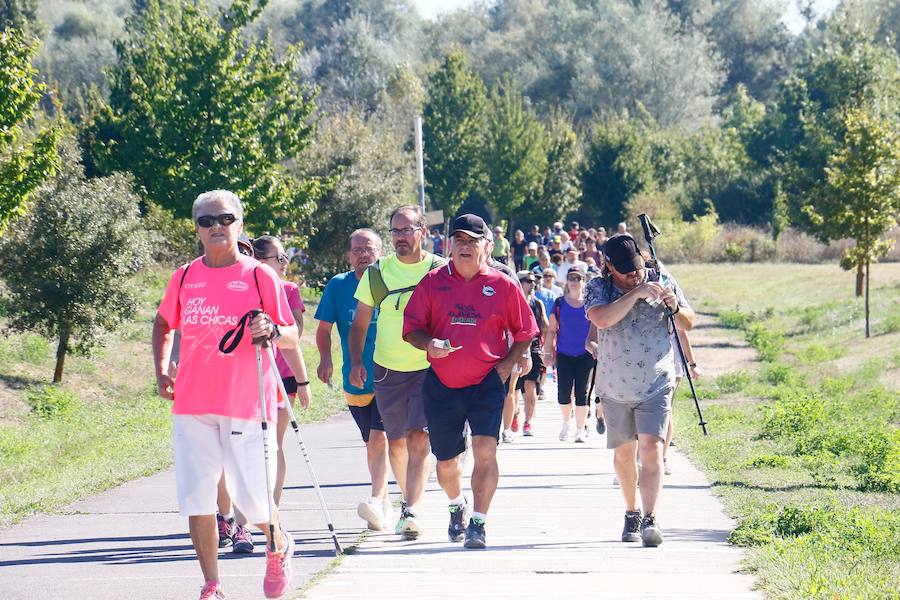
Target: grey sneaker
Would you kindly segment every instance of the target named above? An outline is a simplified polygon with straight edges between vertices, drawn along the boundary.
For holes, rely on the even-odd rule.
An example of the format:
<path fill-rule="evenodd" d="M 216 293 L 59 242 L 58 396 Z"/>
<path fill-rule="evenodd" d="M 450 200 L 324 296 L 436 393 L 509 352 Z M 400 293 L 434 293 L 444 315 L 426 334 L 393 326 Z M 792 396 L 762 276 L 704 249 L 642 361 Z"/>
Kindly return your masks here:
<path fill-rule="evenodd" d="M 471 549 L 482 549 L 486 547 L 485 532 L 484 522 L 477 522 L 476 519 L 470 519 L 469 525 L 466 529 L 465 536 L 464 547 Z"/>
<path fill-rule="evenodd" d="M 621 538 L 622 542 L 636 542 L 641 541 L 641 513 L 639 509 L 638 511 L 626 511 L 624 525 Z"/>
<path fill-rule="evenodd" d="M 663 536 L 660 527 L 656 521 L 655 517 L 652 513 L 644 516 L 640 526 L 640 533 L 643 546 L 648 547 L 658 547 L 663 541 Z"/>
<path fill-rule="evenodd" d="M 468 502 L 462 506 L 454 504 L 448 505 L 450 515 L 450 519 L 448 529 L 448 537 L 451 542 L 457 542 L 462 541 L 465 535 L 468 517 Z"/>

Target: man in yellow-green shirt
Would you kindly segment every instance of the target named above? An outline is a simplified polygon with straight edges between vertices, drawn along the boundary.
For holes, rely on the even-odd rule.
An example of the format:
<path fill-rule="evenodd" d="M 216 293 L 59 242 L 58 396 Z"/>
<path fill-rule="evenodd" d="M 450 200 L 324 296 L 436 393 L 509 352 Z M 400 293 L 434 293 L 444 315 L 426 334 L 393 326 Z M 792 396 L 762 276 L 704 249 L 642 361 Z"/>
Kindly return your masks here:
<path fill-rule="evenodd" d="M 427 461 L 430 450 L 422 393 L 422 384 L 429 365 L 426 354 L 403 340 L 402 335 L 404 311 L 414 288 L 431 269 L 445 264 L 443 260 L 424 250 L 421 243 L 427 234 L 426 219 L 418 206 L 401 206 L 393 211 L 390 220 L 390 233 L 395 253 L 381 259 L 363 274 L 355 294 L 358 303 L 350 334 L 351 384 L 361 385 L 367 374 L 362 359 L 366 333 L 374 311 L 378 309 L 374 358 L 375 398 L 388 440 L 392 470 L 405 498 L 396 532 L 407 539 L 415 539 L 423 532 L 418 511 L 428 473 Z"/>

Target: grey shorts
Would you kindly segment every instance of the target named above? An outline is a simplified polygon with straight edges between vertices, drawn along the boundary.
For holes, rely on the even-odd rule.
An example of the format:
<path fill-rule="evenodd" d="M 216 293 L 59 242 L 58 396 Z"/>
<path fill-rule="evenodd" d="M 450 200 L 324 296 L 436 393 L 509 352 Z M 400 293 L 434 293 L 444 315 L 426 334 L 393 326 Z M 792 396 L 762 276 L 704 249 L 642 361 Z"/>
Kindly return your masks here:
<path fill-rule="evenodd" d="M 654 435 L 665 440 L 671 408 L 671 402 L 674 390 L 670 387 L 665 387 L 657 394 L 638 403 L 624 403 L 613 401 L 607 398 L 602 398 L 603 414 L 607 427 L 607 447 L 611 449 L 636 440 L 639 434 Z"/>
<path fill-rule="evenodd" d="M 410 429 L 427 430 L 422 389 L 427 369 L 419 371 L 405 372 L 390 370 L 376 363 L 374 370 L 375 398 L 388 440 L 404 438 Z"/>

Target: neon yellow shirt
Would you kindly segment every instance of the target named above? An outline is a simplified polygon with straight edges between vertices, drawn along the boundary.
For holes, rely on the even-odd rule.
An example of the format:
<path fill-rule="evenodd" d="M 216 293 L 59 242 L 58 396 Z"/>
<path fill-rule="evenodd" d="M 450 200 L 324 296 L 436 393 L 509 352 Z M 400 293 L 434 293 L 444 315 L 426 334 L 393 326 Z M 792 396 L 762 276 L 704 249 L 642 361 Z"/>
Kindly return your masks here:
<path fill-rule="evenodd" d="M 412 294 L 411 290 L 400 295 L 394 294 L 386 297 L 379 308 L 376 332 L 374 362 L 381 366 L 395 371 L 408 372 L 423 370 L 429 367 L 425 352 L 414 347 L 403 340 L 402 335 L 404 310 Z M 423 260 L 414 264 L 407 264 L 400 261 L 395 254 L 381 258 L 379 263 L 381 274 L 387 288 L 393 290 L 414 286 L 428 273 L 433 262 L 433 254 L 423 251 Z M 369 283 L 369 274 L 367 269 L 359 282 L 355 295 L 357 300 L 369 306 L 375 306 Z"/>

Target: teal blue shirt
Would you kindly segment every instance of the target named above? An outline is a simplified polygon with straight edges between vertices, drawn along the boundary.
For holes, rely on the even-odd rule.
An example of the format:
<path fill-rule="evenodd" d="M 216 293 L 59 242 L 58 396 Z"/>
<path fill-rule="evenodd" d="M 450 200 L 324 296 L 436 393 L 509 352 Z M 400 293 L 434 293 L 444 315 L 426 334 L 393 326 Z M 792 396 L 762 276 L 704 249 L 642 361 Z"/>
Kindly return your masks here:
<path fill-rule="evenodd" d="M 359 388 L 350 384 L 349 378 L 351 363 L 349 345 L 349 336 L 358 301 L 354 297 L 358 284 L 353 270 L 335 276 L 328 282 L 316 311 L 315 320 L 336 324 L 341 342 L 343 360 L 342 373 L 344 391 L 351 394 L 365 394 L 374 392 L 373 376 L 374 372 L 374 362 L 373 358 L 375 346 L 376 326 L 378 311 L 375 310 L 368 329 L 363 354 L 363 363 L 366 369 L 367 377 L 364 388 Z"/>

